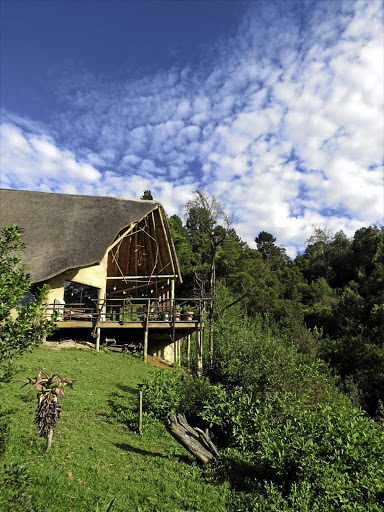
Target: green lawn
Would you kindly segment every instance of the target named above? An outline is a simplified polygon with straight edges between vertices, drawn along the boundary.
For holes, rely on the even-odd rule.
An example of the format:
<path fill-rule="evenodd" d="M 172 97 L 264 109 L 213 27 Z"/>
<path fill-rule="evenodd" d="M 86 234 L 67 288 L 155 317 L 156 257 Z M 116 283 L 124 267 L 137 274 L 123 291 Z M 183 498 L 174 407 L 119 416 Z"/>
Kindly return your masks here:
<path fill-rule="evenodd" d="M 193 459 L 167 432 L 163 425 L 153 420 L 147 420 L 141 436 L 127 426 L 137 405 L 137 388 L 142 379 L 162 370 L 152 367 L 129 355 L 66 348 L 60 350 L 42 347 L 22 358 L 20 371 L 12 382 L 3 386 L 1 390 L 3 408 L 10 409 L 6 450 L 1 463 L 9 467 L 13 462 L 23 466 L 22 476 L 14 477 L 0 492 L 0 511 L 69 512 L 87 512 L 96 510 L 96 503 L 100 500 L 100 512 L 104 512 L 112 498 L 117 497 L 111 512 L 185 511 L 218 512 L 227 510 L 228 487 L 210 482 L 206 474 L 195 464 Z M 36 400 L 35 389 L 26 395 L 18 379 L 36 376 L 40 367 L 49 372 L 76 379 L 74 388 L 67 391 L 63 401 L 62 414 L 55 432 L 51 451 L 45 454 L 45 440 L 38 438 L 37 426 L 33 423 Z M 21 504 L 21 495 L 32 504 L 29 508 Z"/>

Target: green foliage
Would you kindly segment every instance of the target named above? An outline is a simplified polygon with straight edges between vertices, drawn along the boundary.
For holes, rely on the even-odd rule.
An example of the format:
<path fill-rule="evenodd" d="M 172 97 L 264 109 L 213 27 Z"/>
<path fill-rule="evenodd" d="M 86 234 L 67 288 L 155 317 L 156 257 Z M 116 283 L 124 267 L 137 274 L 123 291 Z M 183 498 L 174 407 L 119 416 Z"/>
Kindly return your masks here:
<path fill-rule="evenodd" d="M 157 373 L 151 380 L 143 381 L 143 407 L 145 411 L 150 413 L 158 419 L 163 420 L 171 413 L 185 413 L 189 421 L 196 422 L 201 421 L 200 414 L 203 407 L 203 403 L 209 398 L 212 393 L 212 389 L 207 378 L 202 378 L 192 377 L 179 371 L 165 371 Z"/>
<path fill-rule="evenodd" d="M 53 330 L 53 322 L 49 319 L 44 317 L 44 303 L 50 287 L 45 286 L 38 292 L 35 302 L 30 302 L 21 307 L 20 303 L 32 284 L 26 270 L 27 268 L 21 258 L 23 247 L 20 231 L 16 225 L 3 227 L 0 240 L 0 377 L 0 382 L 8 381 L 12 374 L 14 360 L 27 350 L 39 344 L 44 337 Z"/>
<path fill-rule="evenodd" d="M 0 244 L 0 288 L 1 292 L 0 309 L 0 321 L 4 321 L 10 313 L 11 309 L 15 308 L 19 303 L 21 299 L 28 290 L 30 285 L 28 274 L 26 272 L 26 265 L 22 263 L 21 254 L 24 246 L 21 240 L 20 230 L 14 225 L 4 227 L 1 233 Z"/>
<path fill-rule="evenodd" d="M 139 198 L 142 200 L 153 200 L 153 198 L 152 194 L 150 190 L 144 190 L 143 195 Z"/>
<path fill-rule="evenodd" d="M 10 412 L 0 409 L 0 457 L 5 453 L 7 441 L 8 431 L 8 426 L 9 416 Z"/>
<path fill-rule="evenodd" d="M 313 404 L 313 396 L 305 394 L 299 396 L 291 393 L 270 393 L 261 399 L 252 388 L 237 387 L 229 392 L 220 387 L 211 403 L 205 405 L 203 419 L 224 430 L 226 440 L 230 442 L 231 448 L 229 455 L 236 453 L 255 469 L 257 475 L 249 487 L 259 500 L 259 494 L 269 496 L 262 484 L 273 484 L 280 497 L 277 501 L 274 495 L 275 507 L 282 498 L 289 510 L 301 510 L 294 507 L 298 489 L 306 488 L 308 501 L 307 510 L 350 510 L 355 505 L 361 510 L 379 510 L 380 500 L 384 498 L 384 433 L 383 428 L 363 416 L 361 412 L 353 408 L 341 396 L 338 402 Z"/>

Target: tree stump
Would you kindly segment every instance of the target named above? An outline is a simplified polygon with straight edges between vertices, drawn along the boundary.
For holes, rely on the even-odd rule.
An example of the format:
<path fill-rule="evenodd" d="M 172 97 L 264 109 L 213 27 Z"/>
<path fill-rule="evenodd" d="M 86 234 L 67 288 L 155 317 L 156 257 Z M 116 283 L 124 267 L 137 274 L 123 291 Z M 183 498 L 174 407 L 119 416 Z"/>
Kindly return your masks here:
<path fill-rule="evenodd" d="M 167 420 L 167 427 L 172 436 L 200 462 L 204 465 L 215 464 L 220 461 L 220 456 L 215 446 L 211 440 L 208 429 L 205 432 L 198 428 L 192 428 L 188 423 L 184 414 L 171 414 Z"/>

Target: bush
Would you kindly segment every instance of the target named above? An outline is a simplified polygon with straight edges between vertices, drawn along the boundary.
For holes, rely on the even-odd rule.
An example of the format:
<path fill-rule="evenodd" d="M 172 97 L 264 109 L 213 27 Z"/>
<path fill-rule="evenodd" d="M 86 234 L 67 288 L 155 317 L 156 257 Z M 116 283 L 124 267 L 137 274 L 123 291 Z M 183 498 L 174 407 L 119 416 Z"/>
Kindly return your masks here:
<path fill-rule="evenodd" d="M 237 387 L 229 392 L 222 387 L 216 387 L 212 401 L 205 404 L 203 418 L 222 432 L 222 438 L 226 439 L 231 449 L 226 452 L 230 459 L 235 455 L 253 468 L 254 477 L 248 488 L 249 494 L 257 496 L 248 510 L 380 510 L 379 505 L 384 499 L 384 430 L 382 426 L 365 417 L 361 411 L 350 406 L 348 399 L 340 395 L 337 401 L 314 404 L 310 393 L 299 396 L 289 393 L 271 392 L 262 398 L 250 388 Z M 260 494 L 265 497 L 264 507 L 255 507 Z"/>
<path fill-rule="evenodd" d="M 210 384 L 208 378 L 202 378 L 192 377 L 180 371 L 161 371 L 156 374 L 152 380 L 145 380 L 143 383 L 143 407 L 145 411 L 149 412 L 159 419 L 164 420 L 170 413 L 184 413 L 187 417 L 189 422 L 196 423 L 202 423 L 201 414 L 205 401 L 210 399 L 214 389 Z"/>
<path fill-rule="evenodd" d="M 16 226 L 5 226 L 1 232 L 0 243 L 0 293 L 1 297 L 0 308 L 0 383 L 8 380 L 12 374 L 14 360 L 26 351 L 39 343 L 53 328 L 53 322 L 49 319 L 44 317 L 44 303 L 50 287 L 44 286 L 37 295 L 36 300 L 21 306 L 21 302 L 31 285 L 26 265 L 22 261 L 21 256 L 23 248 L 20 231 Z"/>

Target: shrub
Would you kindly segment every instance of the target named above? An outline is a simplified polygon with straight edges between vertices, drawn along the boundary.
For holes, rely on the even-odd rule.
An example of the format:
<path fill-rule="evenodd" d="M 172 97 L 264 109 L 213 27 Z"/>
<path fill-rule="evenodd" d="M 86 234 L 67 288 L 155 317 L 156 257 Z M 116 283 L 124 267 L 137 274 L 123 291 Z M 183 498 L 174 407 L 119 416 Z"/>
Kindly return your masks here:
<path fill-rule="evenodd" d="M 49 286 L 44 286 L 37 295 L 36 300 L 21 306 L 21 301 L 31 285 L 29 276 L 27 272 L 27 266 L 23 263 L 21 258 L 23 247 L 20 231 L 16 225 L 4 227 L 1 233 L 0 242 L 0 293 L 1 297 L 0 306 L 0 383 L 9 380 L 12 374 L 14 360 L 27 350 L 37 345 L 53 328 L 53 322 L 44 316 L 44 302 L 49 290 Z M 16 315 L 11 314 L 13 309 Z"/>
<path fill-rule="evenodd" d="M 201 422 L 201 413 L 204 403 L 212 394 L 213 389 L 207 378 L 202 378 L 192 377 L 179 371 L 163 371 L 157 373 L 152 380 L 145 380 L 143 383 L 143 406 L 144 410 L 151 413 L 157 418 L 163 420 L 171 413 L 184 413 L 190 422 Z"/>
<path fill-rule="evenodd" d="M 262 398 L 249 389 L 238 387 L 228 392 L 222 387 L 216 387 L 214 399 L 204 407 L 203 418 L 213 426 L 220 429 L 231 448 L 227 453 L 230 458 L 235 454 L 253 467 L 254 477 L 248 488 L 250 496 L 257 495 L 257 499 L 250 498 L 251 510 L 380 510 L 379 505 L 384 499 L 384 431 L 382 426 L 365 417 L 361 411 L 350 406 L 347 399 L 340 395 L 338 401 L 313 404 L 310 393 L 299 396 L 289 393 L 272 392 Z M 257 507 L 260 493 L 263 499 Z"/>

